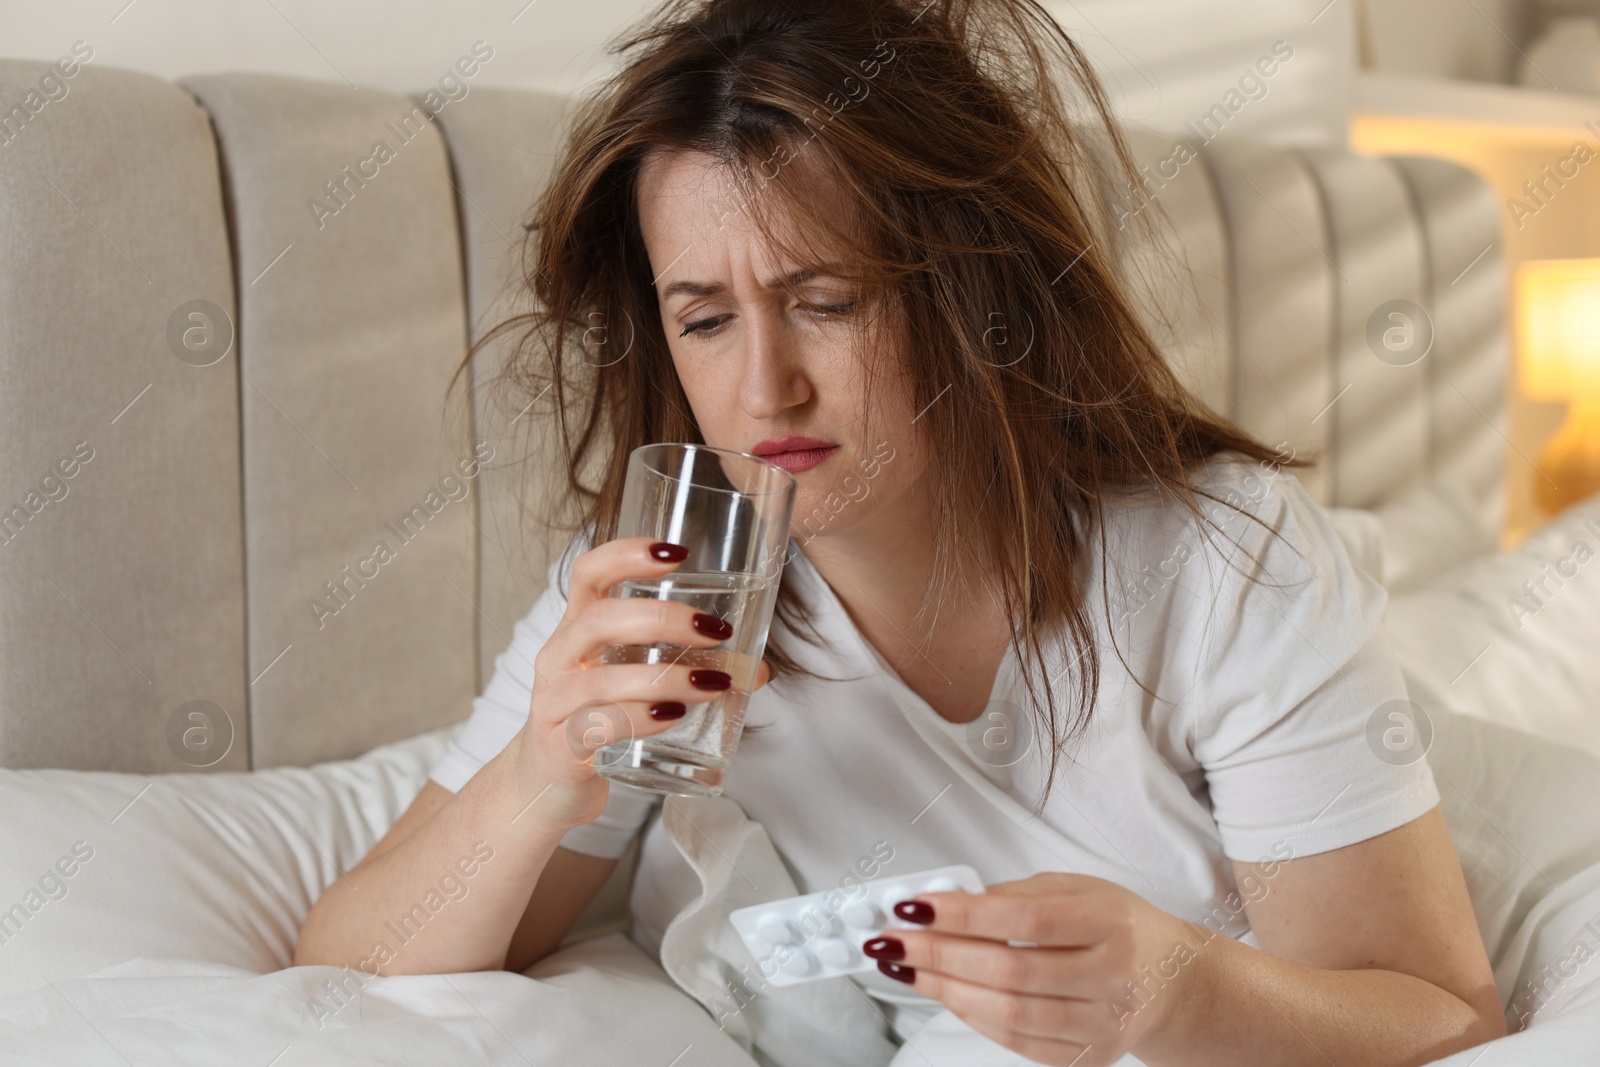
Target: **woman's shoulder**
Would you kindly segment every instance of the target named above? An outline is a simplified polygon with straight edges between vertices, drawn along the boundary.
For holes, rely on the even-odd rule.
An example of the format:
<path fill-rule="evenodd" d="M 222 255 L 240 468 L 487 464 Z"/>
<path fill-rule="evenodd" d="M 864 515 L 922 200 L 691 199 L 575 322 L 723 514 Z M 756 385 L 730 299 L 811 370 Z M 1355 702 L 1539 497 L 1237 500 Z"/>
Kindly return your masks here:
<path fill-rule="evenodd" d="M 1198 519 L 1178 501 L 1125 508 L 1107 523 L 1123 530 L 1138 550 L 1117 560 L 1115 543 L 1108 545 L 1108 567 L 1120 577 L 1107 587 L 1112 635 L 1117 647 L 1147 661 L 1133 665 L 1161 678 L 1170 670 L 1185 699 L 1162 705 L 1203 764 L 1220 762 L 1290 713 L 1308 729 L 1320 719 L 1295 711 L 1322 687 L 1339 699 L 1339 687 L 1361 686 L 1340 715 L 1405 693 L 1395 688 L 1398 672 L 1378 633 L 1388 596 L 1382 585 L 1352 561 L 1327 513 L 1292 472 L 1282 466 L 1227 453 L 1210 460 L 1192 477 L 1200 512 Z"/>
<path fill-rule="evenodd" d="M 1266 522 L 1280 519 L 1297 494 L 1305 492 L 1291 472 L 1228 451 L 1210 456 L 1191 469 L 1188 480 L 1198 515 L 1172 489 L 1142 487 L 1105 496 L 1101 502 L 1100 519 L 1111 550 L 1140 555 L 1168 550 L 1184 542 L 1194 542 L 1198 534 L 1214 527 L 1237 529 L 1252 518 Z"/>
<path fill-rule="evenodd" d="M 1197 467 L 1191 475 L 1198 515 L 1170 494 L 1160 500 L 1141 496 L 1104 507 L 1108 583 L 1113 590 L 1147 598 L 1169 589 L 1168 596 L 1213 608 L 1242 600 L 1246 583 L 1305 594 L 1307 585 L 1322 587 L 1322 594 L 1360 595 L 1359 579 L 1326 511 L 1315 501 L 1293 472 L 1280 465 L 1228 452 L 1215 454 Z"/>
<path fill-rule="evenodd" d="M 1198 501 L 1204 519 L 1193 520 L 1204 527 L 1214 548 L 1230 558 L 1242 553 L 1253 559 L 1275 544 L 1291 550 L 1291 556 L 1323 550 L 1337 540 L 1326 515 L 1293 472 L 1277 463 L 1258 461 L 1230 452 L 1213 456 L 1197 473 L 1192 485 L 1203 494 Z"/>

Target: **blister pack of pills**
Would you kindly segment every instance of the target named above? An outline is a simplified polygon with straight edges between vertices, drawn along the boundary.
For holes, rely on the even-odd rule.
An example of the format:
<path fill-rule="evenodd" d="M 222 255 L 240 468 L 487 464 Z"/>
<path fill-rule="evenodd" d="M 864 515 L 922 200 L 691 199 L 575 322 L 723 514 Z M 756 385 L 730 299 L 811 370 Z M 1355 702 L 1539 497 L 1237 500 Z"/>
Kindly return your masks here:
<path fill-rule="evenodd" d="M 741 908 L 730 913 L 730 920 L 759 966 L 762 976 L 778 987 L 875 969 L 876 961 L 862 954 L 861 945 L 888 930 L 917 926 L 894 915 L 894 905 L 925 893 L 960 891 L 980 893 L 985 889 L 976 871 L 968 865 L 956 865 L 859 883 L 849 889 L 842 887 Z"/>

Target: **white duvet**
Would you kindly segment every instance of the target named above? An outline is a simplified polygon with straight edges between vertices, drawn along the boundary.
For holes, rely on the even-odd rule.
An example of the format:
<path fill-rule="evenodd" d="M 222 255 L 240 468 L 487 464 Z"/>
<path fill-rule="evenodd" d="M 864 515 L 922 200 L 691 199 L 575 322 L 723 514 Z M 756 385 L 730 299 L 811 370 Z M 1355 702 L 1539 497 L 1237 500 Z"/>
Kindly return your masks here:
<path fill-rule="evenodd" d="M 299 922 L 320 890 L 360 858 L 418 788 L 443 739 L 435 733 L 345 763 L 243 774 L 141 777 L 83 772 L 0 772 L 0 810 L 8 815 L 0 864 L 0 910 L 20 904 L 29 916 L 0 927 L 0 1062 L 62 1065 L 231 1064 L 288 1067 L 298 1064 L 641 1064 L 657 1067 L 856 1064 L 981 1067 L 1022 1062 L 944 1014 L 895 1050 L 874 1007 L 842 981 L 815 983 L 745 1010 L 720 1029 L 708 1007 L 723 969 L 736 965 L 737 939 L 719 936 L 727 912 L 752 890 L 740 879 L 730 893 L 722 852 L 776 896 L 788 879 L 761 830 L 728 801 L 694 801 L 676 810 L 696 826 L 698 893 L 662 946 L 672 979 L 620 934 L 572 945 L 528 973 L 375 978 L 329 968 L 286 968 Z M 1600 1064 L 1600 764 L 1582 753 L 1475 720 L 1441 713 L 1431 760 L 1512 1024 L 1527 1027 L 1493 1046 L 1440 1061 L 1459 1067 L 1525 1063 L 1557 1067 Z"/>
<path fill-rule="evenodd" d="M 667 982 L 661 970 L 620 934 L 570 947 L 524 976 L 501 972 L 358 980 L 353 973 L 325 967 L 301 967 L 263 975 L 219 963 L 139 958 L 83 978 L 61 980 L 0 1002 L 0 1063 L 120 1067 L 131 1064 L 278 1067 L 306 1065 L 627 1064 L 685 1067 L 750 1067 L 753 1061 L 696 1006 Z"/>

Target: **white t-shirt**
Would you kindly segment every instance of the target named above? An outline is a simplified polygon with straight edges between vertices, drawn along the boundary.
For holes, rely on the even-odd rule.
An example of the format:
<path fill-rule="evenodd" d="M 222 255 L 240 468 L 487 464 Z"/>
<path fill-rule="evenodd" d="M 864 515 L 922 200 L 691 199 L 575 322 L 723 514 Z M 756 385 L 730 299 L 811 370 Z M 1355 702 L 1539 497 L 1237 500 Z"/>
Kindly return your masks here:
<path fill-rule="evenodd" d="M 1199 524 L 1178 502 L 1124 501 L 1106 506 L 1108 590 L 1095 536 L 1084 569 L 1102 676 L 1088 731 L 1062 758 L 1047 803 L 1034 819 L 1049 739 L 1005 733 L 1028 728 L 1030 705 L 1014 650 L 1002 662 L 987 712 L 971 724 L 951 724 L 908 688 L 862 635 L 803 553 L 794 554 L 784 576 L 812 608 L 822 646 L 789 635 L 784 647 L 802 664 L 833 680 L 785 679 L 752 695 L 746 722 L 765 729 L 740 741 L 724 792 L 765 828 L 802 893 L 835 887 L 849 874 L 892 875 L 966 862 L 990 885 L 1051 870 L 1093 875 L 1121 884 L 1167 912 L 1250 942 L 1242 901 L 1228 861 L 1263 862 L 1328 851 L 1374 837 L 1428 812 L 1440 799 L 1425 760 L 1402 765 L 1369 740 L 1371 721 L 1390 725 L 1387 704 L 1408 694 L 1381 622 L 1388 593 L 1350 559 L 1324 512 L 1292 474 L 1229 454 L 1209 461 L 1196 482 L 1228 503 L 1201 499 L 1202 510 L 1223 532 Z M 518 625 L 488 687 L 431 777 L 454 792 L 515 735 L 529 714 L 533 659 L 565 610 L 560 571 L 570 552 L 551 569 L 551 586 Z M 660 797 L 615 786 L 602 817 L 565 835 L 564 847 L 595 855 L 618 857 L 649 820 L 633 895 L 634 939 L 656 951 L 669 916 L 651 908 L 651 882 L 682 863 L 652 814 Z M 856 978 L 871 995 L 896 1006 L 891 1021 L 907 1037 L 938 1005 L 872 971 Z M 1059 715 L 1074 710 L 1075 653 L 1058 640 L 1046 656 Z M 1244 886 L 1252 900 L 1271 890 L 1264 881 Z"/>

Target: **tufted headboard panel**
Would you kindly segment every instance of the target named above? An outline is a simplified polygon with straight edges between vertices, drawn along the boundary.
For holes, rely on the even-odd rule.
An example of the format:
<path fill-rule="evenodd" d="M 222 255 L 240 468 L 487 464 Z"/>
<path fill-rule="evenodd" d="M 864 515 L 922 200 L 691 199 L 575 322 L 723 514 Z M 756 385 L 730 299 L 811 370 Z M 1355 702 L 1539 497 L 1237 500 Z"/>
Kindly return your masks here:
<path fill-rule="evenodd" d="M 141 772 L 233 769 L 334 759 L 465 717 L 564 538 L 543 524 L 558 477 L 545 401 L 488 389 L 511 343 L 488 345 L 455 393 L 446 388 L 471 339 L 519 308 L 523 222 L 559 151 L 565 101 L 537 92 L 481 88 L 431 114 L 403 95 L 266 75 L 216 74 L 177 85 L 127 71 L 82 67 L 64 97 L 0 114 L 0 638 L 0 766 L 97 768 Z M 1476 177 L 1436 160 L 1368 160 L 1338 150 L 1282 148 L 1223 135 L 1174 166 L 1174 139 L 1135 132 L 1133 145 L 1153 176 L 1143 191 L 1112 191 L 1112 211 L 1160 211 L 1171 224 L 1159 242 L 1134 225 L 1106 232 L 1182 377 L 1211 405 L 1270 442 L 1329 451 L 1326 465 L 1300 476 L 1323 503 L 1376 507 L 1424 486 L 1449 486 L 1498 525 L 1506 355 L 1495 203 Z M 1375 313 L 1394 300 L 1425 310 L 1434 338 L 1424 358 L 1379 357 L 1367 338 Z M 0 105 L 29 100 L 45 65 L 0 60 Z"/>
<path fill-rule="evenodd" d="M 1443 488 L 1468 502 L 1486 528 L 1498 530 L 1503 522 L 1505 440 L 1496 424 L 1504 421 L 1508 350 L 1504 327 L 1504 283 L 1495 195 L 1475 174 L 1448 162 L 1422 158 L 1370 159 L 1337 149 L 1283 147 L 1219 137 L 1211 144 L 1132 130 L 1130 144 L 1148 179 L 1145 189 L 1113 199 L 1112 217 L 1125 223 L 1111 235 L 1153 324 L 1185 382 L 1212 406 L 1267 442 L 1326 455 L 1317 469 L 1296 474 L 1321 504 L 1375 509 L 1428 486 Z M 1154 233 L 1137 225 L 1139 212 L 1164 212 Z"/>

